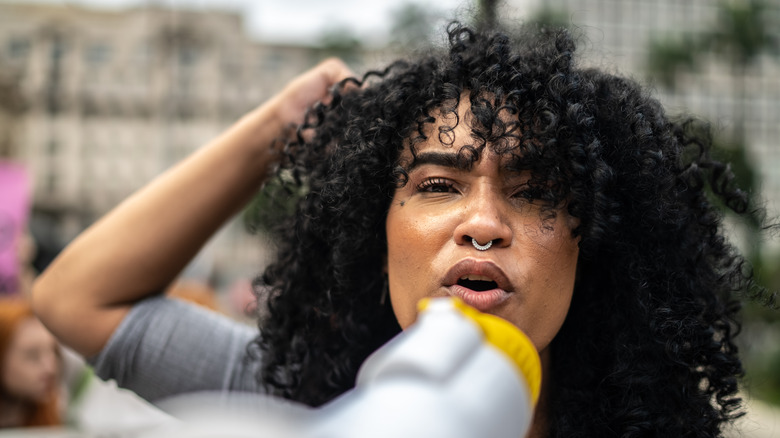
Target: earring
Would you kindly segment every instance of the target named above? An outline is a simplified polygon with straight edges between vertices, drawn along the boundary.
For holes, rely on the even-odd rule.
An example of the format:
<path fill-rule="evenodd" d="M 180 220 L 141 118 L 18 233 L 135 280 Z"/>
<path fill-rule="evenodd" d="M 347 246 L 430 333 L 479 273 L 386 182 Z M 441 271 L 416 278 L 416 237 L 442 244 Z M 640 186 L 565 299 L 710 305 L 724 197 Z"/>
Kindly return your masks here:
<path fill-rule="evenodd" d="M 389 294 L 389 283 L 387 275 L 385 275 L 384 278 L 383 284 L 383 288 L 382 292 L 380 296 L 380 300 L 379 302 L 380 306 L 384 306 L 386 302 L 388 294 Z"/>

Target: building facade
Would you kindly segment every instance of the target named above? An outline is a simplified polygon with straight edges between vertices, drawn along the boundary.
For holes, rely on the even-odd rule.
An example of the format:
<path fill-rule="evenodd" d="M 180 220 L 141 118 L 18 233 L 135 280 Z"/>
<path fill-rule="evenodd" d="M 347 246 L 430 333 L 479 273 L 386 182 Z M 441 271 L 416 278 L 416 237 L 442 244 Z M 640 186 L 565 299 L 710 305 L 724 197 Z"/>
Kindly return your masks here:
<path fill-rule="evenodd" d="M 148 6 L 119 10 L 97 10 L 59 4 L 51 5 L 0 3 L 0 95 L 4 96 L 0 111 L 0 156 L 24 163 L 32 176 L 34 191 L 33 231 L 45 240 L 67 241 L 138 188 L 212 138 L 244 114 L 282 88 L 288 80 L 317 62 L 322 54 L 308 47 L 261 44 L 250 39 L 244 30 L 241 15 L 220 11 L 191 11 Z M 207 248 L 206 261 L 195 265 L 241 271 L 240 275 L 252 275 L 264 261 L 264 245 L 245 232 L 240 219 L 229 224 Z"/>

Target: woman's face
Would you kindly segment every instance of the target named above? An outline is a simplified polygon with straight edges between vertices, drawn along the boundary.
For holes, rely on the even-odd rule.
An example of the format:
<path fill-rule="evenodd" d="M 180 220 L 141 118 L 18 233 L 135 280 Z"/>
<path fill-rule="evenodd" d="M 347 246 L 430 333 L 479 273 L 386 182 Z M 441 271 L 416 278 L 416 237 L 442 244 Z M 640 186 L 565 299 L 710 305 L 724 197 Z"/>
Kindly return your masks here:
<path fill-rule="evenodd" d="M 60 362 L 57 342 L 37 318 L 28 318 L 19 324 L 10 343 L 2 369 L 2 387 L 13 397 L 31 402 L 42 402 L 50 395 L 58 381 Z"/>
<path fill-rule="evenodd" d="M 401 155 L 409 176 L 406 186 L 396 190 L 386 221 L 388 245 L 387 268 L 390 294 L 394 312 L 402 329 L 415 322 L 417 301 L 426 297 L 457 296 L 478 309 L 501 317 L 511 322 L 527 334 L 541 353 L 546 348 L 559 330 L 567 314 L 573 293 L 578 255 L 578 239 L 572 238 L 571 230 L 578 223 L 561 208 L 554 219 L 543 220 L 539 205 L 531 203 L 521 196 L 530 175 L 508 170 L 501 157 L 486 149 L 470 169 L 458 167 L 455 155 L 461 146 L 472 142 L 462 107 L 460 121 L 454 131 L 455 139 L 453 145 L 442 145 L 435 134 L 416 148 L 417 158 L 413 163 L 408 149 Z M 479 250 L 472 244 L 472 238 L 482 245 L 493 242 L 488 250 Z"/>

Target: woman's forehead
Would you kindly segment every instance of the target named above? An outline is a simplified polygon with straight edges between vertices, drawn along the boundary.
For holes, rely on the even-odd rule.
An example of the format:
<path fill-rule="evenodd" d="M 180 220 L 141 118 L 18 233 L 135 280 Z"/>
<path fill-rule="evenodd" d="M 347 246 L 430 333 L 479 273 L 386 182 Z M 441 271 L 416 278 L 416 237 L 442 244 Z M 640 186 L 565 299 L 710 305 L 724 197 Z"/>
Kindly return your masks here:
<path fill-rule="evenodd" d="M 521 138 L 517 136 L 507 136 L 488 142 L 483 135 L 462 120 L 455 126 L 439 125 L 440 129 L 433 130 L 431 134 L 423 136 L 413 136 L 405 141 L 399 159 L 400 164 L 404 167 L 413 167 L 422 164 L 440 164 L 445 165 L 452 162 L 450 166 L 467 167 L 480 161 L 485 157 L 502 162 L 507 165 L 516 164 L 522 160 Z"/>
<path fill-rule="evenodd" d="M 418 121 L 417 128 L 404 140 L 398 161 L 407 171 L 422 164 L 449 162 L 450 166 L 466 169 L 483 160 L 483 156 L 501 162 L 501 166 L 509 170 L 528 170 L 539 165 L 534 158 L 541 150 L 541 142 L 533 137 L 523 135 L 531 130 L 524 124 L 518 112 L 509 110 L 505 102 L 498 101 L 493 93 L 483 92 L 472 96 L 469 90 L 464 90 L 458 99 L 451 99 L 443 102 L 427 113 L 428 117 Z M 544 169 L 534 169 L 543 173 Z"/>
<path fill-rule="evenodd" d="M 451 99 L 442 103 L 427 113 L 425 117 L 417 121 L 417 128 L 407 140 L 405 146 L 414 145 L 425 143 L 428 147 L 449 146 L 457 147 L 485 141 L 482 139 L 520 139 L 523 133 L 521 128 L 523 124 L 516 110 L 512 110 L 503 102 L 493 100 L 494 96 L 486 92 L 474 97 L 474 104 L 479 115 L 475 115 L 472 105 L 472 98 L 466 89 L 457 100 Z"/>
<path fill-rule="evenodd" d="M 432 142 L 420 145 L 413 154 L 407 148 L 401 158 L 399 163 L 407 173 L 427 165 L 446 168 L 461 172 L 469 172 L 487 160 L 505 176 L 518 175 L 525 172 L 526 168 L 522 162 L 522 157 L 508 151 L 498 152 L 491 148 L 475 149 L 467 145 L 458 146 L 446 145 L 436 142 Z"/>

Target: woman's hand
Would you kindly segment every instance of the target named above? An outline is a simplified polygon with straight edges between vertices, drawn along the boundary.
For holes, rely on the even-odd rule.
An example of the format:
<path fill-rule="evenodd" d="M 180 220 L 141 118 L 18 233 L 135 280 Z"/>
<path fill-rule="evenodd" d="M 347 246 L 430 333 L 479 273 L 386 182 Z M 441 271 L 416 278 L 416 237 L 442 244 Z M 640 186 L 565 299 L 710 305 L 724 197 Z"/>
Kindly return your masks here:
<path fill-rule="evenodd" d="M 270 147 L 290 125 L 302 122 L 307 109 L 314 103 L 327 97 L 329 88 L 352 73 L 341 61 L 332 59 L 322 63 L 290 82 L 282 92 L 248 114 L 218 137 L 135 193 L 77 237 L 36 281 L 33 288 L 33 303 L 36 312 L 47 327 L 66 344 L 87 357 L 100 350 L 135 302 L 166 288 L 197 253 L 205 242 L 256 193 L 278 156 Z"/>
<path fill-rule="evenodd" d="M 340 60 L 336 58 L 329 58 L 312 69 L 296 78 L 269 102 L 278 121 L 281 126 L 298 125 L 303 122 L 303 116 L 308 109 L 317 102 L 323 100 L 327 103 L 329 96 L 329 90 L 340 81 L 354 75 L 348 67 Z"/>

